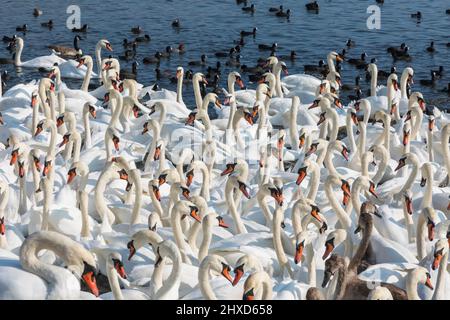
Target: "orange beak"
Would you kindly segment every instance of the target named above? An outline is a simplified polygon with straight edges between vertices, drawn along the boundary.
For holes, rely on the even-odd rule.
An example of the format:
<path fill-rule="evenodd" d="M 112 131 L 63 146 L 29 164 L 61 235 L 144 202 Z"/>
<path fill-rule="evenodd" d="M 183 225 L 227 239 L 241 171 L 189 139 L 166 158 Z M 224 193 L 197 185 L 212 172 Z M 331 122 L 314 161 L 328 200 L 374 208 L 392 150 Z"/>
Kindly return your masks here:
<path fill-rule="evenodd" d="M 419 100 L 419 105 L 423 112 L 424 110 L 425 112 L 425 109 L 426 105 L 424 100 L 422 99 Z"/>
<path fill-rule="evenodd" d="M 243 79 L 238 78 L 240 79 L 236 79 L 236 83 L 238 84 L 241 89 L 243 89 L 245 86 L 242 80 Z"/>
<path fill-rule="evenodd" d="M 244 274 L 244 273 L 242 269 L 243 268 L 237 268 L 234 270 L 235 276 L 235 277 L 232 283 L 233 286 L 236 286 Z"/>
<path fill-rule="evenodd" d="M 224 176 L 229 174 L 233 172 L 234 171 L 234 167 L 230 165 L 231 166 L 227 166 L 227 167 L 221 174 L 221 176 Z"/>
<path fill-rule="evenodd" d="M 47 176 L 50 170 L 51 165 L 46 163 L 44 166 L 43 172 L 43 176 Z"/>
<path fill-rule="evenodd" d="M 393 115 L 396 111 L 397 105 L 396 104 L 392 104 L 390 112 L 390 115 Z"/>
<path fill-rule="evenodd" d="M 190 216 L 196 220 L 197 222 L 201 223 L 201 219 L 198 213 L 198 209 L 191 209 Z"/>
<path fill-rule="evenodd" d="M 428 237 L 429 241 L 433 241 L 434 239 L 434 237 L 435 227 L 433 223 L 429 223 L 428 226 Z"/>
<path fill-rule="evenodd" d="M 154 158 L 153 156 L 154 160 L 155 161 L 159 160 L 161 153 L 161 147 L 159 146 L 160 147 L 156 147 L 155 149 Z"/>
<path fill-rule="evenodd" d="M 84 66 L 84 59 L 81 59 L 76 67 L 77 69 L 81 67 L 83 64 Z"/>
<path fill-rule="evenodd" d="M 97 286 L 95 277 L 93 272 L 88 272 L 82 276 L 83 279 L 89 288 L 92 294 L 94 294 L 97 298 L 99 295 L 99 291 Z"/>
<path fill-rule="evenodd" d="M 37 127 L 34 135 L 36 136 L 40 134 L 41 133 L 43 129 L 41 127 Z"/>
<path fill-rule="evenodd" d="M 192 184 L 194 175 L 195 174 L 192 173 L 188 174 L 186 180 L 186 184 L 188 187 Z"/>
<path fill-rule="evenodd" d="M 122 264 L 116 263 L 115 268 L 117 272 L 123 279 L 127 279 L 127 276 L 124 268 Z"/>
<path fill-rule="evenodd" d="M 409 137 L 410 133 L 405 131 L 403 133 L 403 145 L 405 146 L 407 145 L 409 141 Z"/>
<path fill-rule="evenodd" d="M 303 134 L 301 137 L 300 135 L 299 142 L 299 148 L 302 148 L 303 147 L 305 143 L 305 138 Z"/>
<path fill-rule="evenodd" d="M 297 264 L 301 261 L 303 254 L 304 245 L 303 242 L 297 245 L 295 256 L 294 259 L 295 264 Z"/>
<path fill-rule="evenodd" d="M 116 151 L 119 151 L 119 141 L 121 141 L 117 138 L 115 138 L 114 140 L 113 138 L 114 147 Z"/>
<path fill-rule="evenodd" d="M 408 213 L 408 214 L 412 215 L 413 211 L 412 202 L 410 197 L 405 196 L 405 203 L 406 209 Z"/>
<path fill-rule="evenodd" d="M 70 184 L 76 176 L 76 173 L 75 172 L 71 170 L 72 171 L 69 171 L 68 175 L 67 184 Z"/>
<path fill-rule="evenodd" d="M 33 107 L 33 109 L 36 105 L 37 101 L 37 97 L 33 95 L 31 99 L 31 107 Z"/>
<path fill-rule="evenodd" d="M 428 123 L 428 128 L 431 133 L 433 131 L 435 122 L 434 119 L 430 119 Z"/>
<path fill-rule="evenodd" d="M 298 177 L 295 184 L 300 185 L 306 176 L 307 176 L 306 169 L 304 170 L 300 170 Z"/>
<path fill-rule="evenodd" d="M 139 114 L 138 110 L 139 112 L 139 110 L 135 105 L 133 108 L 133 114 L 135 118 L 138 118 Z"/>
<path fill-rule="evenodd" d="M 318 209 L 314 207 L 311 211 L 311 214 L 317 221 L 322 222 L 321 218 L 320 218 Z"/>
<path fill-rule="evenodd" d="M 325 251 L 322 257 L 323 260 L 327 259 L 327 258 L 334 249 L 334 247 L 331 243 L 327 242 L 325 245 Z"/>
<path fill-rule="evenodd" d="M 6 231 L 6 227 L 4 221 L 4 217 L 0 219 L 0 235 L 5 235 Z"/>
<path fill-rule="evenodd" d="M 154 186 L 153 191 L 155 196 L 158 201 L 161 201 L 161 198 L 159 188 L 155 188 Z"/>
<path fill-rule="evenodd" d="M 233 283 L 233 279 L 230 274 L 229 271 L 230 271 L 230 267 L 228 265 L 224 265 L 223 269 L 221 274 L 229 281 L 231 282 L 229 283 Z"/>
<path fill-rule="evenodd" d="M 18 167 L 19 171 L 19 177 L 22 178 L 25 176 L 25 172 L 24 167 L 22 162 L 22 165 L 19 161 L 19 169 Z"/>
<path fill-rule="evenodd" d="M 432 290 L 434 290 L 434 288 L 431 282 L 431 278 L 427 277 L 427 279 L 425 285 L 426 286 Z"/>
<path fill-rule="evenodd" d="M 219 221 L 219 226 L 223 228 L 229 228 L 229 226 L 225 223 L 223 218 L 220 218 Z"/>
<path fill-rule="evenodd" d="M 442 258 L 442 254 L 436 254 L 433 261 L 432 265 L 432 269 L 435 270 L 439 268 L 439 265 Z"/>
<path fill-rule="evenodd" d="M 41 164 L 39 159 L 35 158 L 34 160 L 34 164 L 37 171 L 40 172 L 41 170 Z"/>
<path fill-rule="evenodd" d="M 17 161 L 18 157 L 18 152 L 19 151 L 15 150 L 11 153 L 11 156 L 10 165 L 14 165 Z"/>

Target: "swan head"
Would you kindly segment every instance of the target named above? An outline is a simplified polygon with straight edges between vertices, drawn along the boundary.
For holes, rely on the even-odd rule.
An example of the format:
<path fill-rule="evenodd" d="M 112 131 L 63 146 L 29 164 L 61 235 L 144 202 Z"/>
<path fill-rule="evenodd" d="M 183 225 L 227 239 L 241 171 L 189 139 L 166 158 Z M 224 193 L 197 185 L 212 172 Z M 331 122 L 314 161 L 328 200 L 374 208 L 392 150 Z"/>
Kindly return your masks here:
<path fill-rule="evenodd" d="M 328 54 L 328 58 L 336 61 L 337 62 L 342 62 L 344 59 L 345 58 L 341 55 L 334 51 L 333 51 Z"/>
<path fill-rule="evenodd" d="M 408 271 L 408 275 L 407 276 L 408 280 L 406 281 L 412 281 L 416 283 L 420 283 L 432 290 L 434 289 L 431 280 L 431 275 L 426 268 L 419 266 L 415 268 Z"/>
<path fill-rule="evenodd" d="M 184 68 L 180 66 L 179 66 L 176 71 L 176 78 L 178 79 L 182 78 L 180 79 L 183 79 L 184 73 Z"/>
<path fill-rule="evenodd" d="M 107 262 L 107 268 L 110 269 L 114 269 L 121 278 L 126 279 L 127 279 L 127 277 L 122 260 L 122 256 L 118 253 L 117 252 L 113 252 L 108 255 Z"/>
<path fill-rule="evenodd" d="M 78 66 L 77 64 L 76 68 L 79 68 L 84 65 L 92 65 L 93 61 L 92 57 L 88 55 L 83 55 L 85 56 L 81 56 L 78 60 Z"/>
<path fill-rule="evenodd" d="M 83 108 L 83 113 L 85 114 L 89 113 L 91 116 L 91 117 L 95 119 L 96 117 L 96 110 L 95 106 L 94 106 L 88 102 L 86 102 Z"/>
<path fill-rule="evenodd" d="M 227 279 L 231 284 L 233 280 L 233 279 L 230 274 L 231 270 L 231 269 L 227 261 L 221 256 L 217 255 L 212 255 L 205 257 L 201 263 L 203 267 L 207 267 L 205 265 L 209 266 L 209 270 L 215 275 L 221 275 Z"/>
<path fill-rule="evenodd" d="M 299 232 L 296 237 L 296 245 L 294 259 L 295 264 L 297 264 L 302 261 L 303 256 L 303 252 L 306 245 L 310 240 L 309 235 L 309 231 L 304 230 L 306 231 Z"/>
<path fill-rule="evenodd" d="M 161 243 L 163 240 L 160 235 L 153 231 L 148 229 L 144 229 L 139 231 L 132 235 L 131 240 L 127 243 L 127 247 L 129 251 L 129 255 L 128 260 L 132 258 L 139 249 L 147 244 L 151 245 L 154 251 L 159 243 Z"/>
<path fill-rule="evenodd" d="M 438 269 L 442 258 L 448 254 L 449 246 L 447 239 L 439 239 L 436 243 L 434 249 L 434 255 L 433 253 L 434 258 L 432 264 L 432 269 L 434 270 Z M 446 272 L 445 269 L 444 272 Z"/>
<path fill-rule="evenodd" d="M 100 47 L 105 49 L 109 51 L 113 51 L 113 49 L 109 41 L 105 39 L 101 39 L 103 40 L 99 40 L 98 44 Z"/>
<path fill-rule="evenodd" d="M 408 84 L 412 84 L 414 83 L 413 80 L 414 72 L 413 68 L 409 67 L 407 67 L 403 70 L 402 74 L 402 78 L 406 78 Z"/>
<path fill-rule="evenodd" d="M 152 212 L 148 217 L 148 227 L 150 231 L 156 232 L 159 227 L 163 227 L 163 225 L 160 217 L 156 212 Z"/>
<path fill-rule="evenodd" d="M 68 173 L 67 184 L 70 184 L 74 179 L 77 175 L 77 174 L 81 176 L 86 176 L 89 172 L 89 168 L 85 163 L 81 161 L 76 161 L 78 162 L 73 163 L 72 167 L 69 169 Z"/>
<path fill-rule="evenodd" d="M 399 88 L 398 83 L 398 77 L 395 73 L 391 73 L 393 74 L 389 75 L 387 82 L 388 83 L 388 87 L 393 86 L 394 90 L 394 91 L 398 91 Z"/>
<path fill-rule="evenodd" d="M 275 65 L 279 62 L 278 58 L 274 56 L 271 56 L 266 59 L 266 65 L 265 63 L 264 67 L 269 67 Z"/>
<path fill-rule="evenodd" d="M 434 240 L 435 230 L 438 219 L 437 215 L 433 207 L 427 207 L 422 209 L 423 218 L 425 219 L 428 232 L 428 238 L 429 242 Z"/>
<path fill-rule="evenodd" d="M 421 187 L 425 187 L 428 178 L 429 179 L 433 174 L 433 168 L 431 164 L 432 163 L 427 162 L 422 165 L 421 170 L 422 175 L 420 185 Z"/>
<path fill-rule="evenodd" d="M 424 99 L 423 94 L 420 92 L 414 92 L 410 94 L 409 100 L 413 103 L 417 103 L 422 111 L 425 111 L 426 109 L 426 103 Z"/>
<path fill-rule="evenodd" d="M 329 233 L 326 239 L 325 244 L 325 249 L 324 253 L 322 257 L 323 260 L 326 260 L 333 250 L 347 239 L 347 235 L 348 235 L 347 231 L 343 229 L 336 229 Z"/>
<path fill-rule="evenodd" d="M 233 271 L 235 275 L 234 279 L 233 280 L 232 285 L 235 286 L 237 285 L 239 281 L 245 273 L 250 271 L 252 270 L 259 271 L 263 270 L 260 262 L 256 257 L 251 254 L 245 254 L 238 259 L 235 265 L 237 265 L 236 266 Z"/>
<path fill-rule="evenodd" d="M 273 199 L 277 202 L 279 206 L 282 206 L 283 204 L 284 199 L 283 192 L 283 188 L 282 186 L 278 186 L 274 184 L 269 184 L 267 187 L 268 192 Z"/>
<path fill-rule="evenodd" d="M 336 254 L 332 254 L 329 259 L 326 260 L 325 263 L 324 275 L 322 284 L 322 288 L 328 287 L 327 286 L 330 281 L 340 269 L 345 268 L 345 262 L 344 258 L 341 257 Z"/>

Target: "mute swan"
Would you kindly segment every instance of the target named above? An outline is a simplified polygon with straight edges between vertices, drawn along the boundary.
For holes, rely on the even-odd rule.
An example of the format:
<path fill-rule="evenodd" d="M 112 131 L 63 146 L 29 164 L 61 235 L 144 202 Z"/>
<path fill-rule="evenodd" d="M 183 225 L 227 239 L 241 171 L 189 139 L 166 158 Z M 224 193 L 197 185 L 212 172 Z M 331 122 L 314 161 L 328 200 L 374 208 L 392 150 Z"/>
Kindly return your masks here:
<path fill-rule="evenodd" d="M 67 61 L 63 59 L 54 54 L 47 56 L 38 57 L 28 61 L 22 62 L 21 57 L 24 45 L 24 40 L 19 37 L 15 37 L 13 41 L 15 48 L 15 57 L 14 62 L 15 66 L 19 67 L 36 68 L 51 68 L 55 63 L 60 64 Z"/>

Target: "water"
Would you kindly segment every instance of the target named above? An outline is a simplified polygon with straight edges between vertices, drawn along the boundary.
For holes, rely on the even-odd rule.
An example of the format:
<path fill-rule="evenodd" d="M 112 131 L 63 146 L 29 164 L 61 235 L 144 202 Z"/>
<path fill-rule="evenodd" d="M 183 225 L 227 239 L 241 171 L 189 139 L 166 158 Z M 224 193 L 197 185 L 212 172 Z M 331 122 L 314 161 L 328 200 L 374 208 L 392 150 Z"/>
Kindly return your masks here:
<path fill-rule="evenodd" d="M 146 86 L 155 83 L 155 65 L 144 65 L 141 60 L 146 56 L 153 56 L 156 51 L 163 51 L 168 44 L 175 47 L 182 41 L 188 51 L 183 55 L 174 54 L 169 60 L 162 60 L 160 67 L 162 71 L 169 70 L 174 74 L 176 67 L 181 65 L 188 70 L 187 61 L 199 60 L 202 53 L 208 55 L 208 65 L 215 66 L 217 59 L 213 52 L 229 50 L 239 38 L 239 31 L 258 27 L 256 38 L 245 37 L 246 43 L 241 52 L 241 63 L 253 67 L 258 57 L 265 57 L 270 53 L 258 51 L 257 44 L 278 42 L 278 54 L 287 55 L 294 49 L 299 56 L 295 62 L 286 61 L 290 74 L 303 73 L 303 64 L 315 64 L 332 50 L 339 51 L 344 48 L 346 40 L 350 38 L 356 42 L 356 47 L 349 50 L 347 57 L 359 57 L 364 50 L 370 58 L 376 57 L 379 69 L 389 71 L 394 59 L 386 52 L 386 47 L 406 42 L 413 58 L 411 63 L 399 61 L 395 63 L 399 75 L 405 66 L 412 65 L 415 71 L 415 83 L 412 89 L 423 93 L 427 102 L 448 109 L 450 99 L 448 94 L 441 92 L 450 80 L 450 49 L 445 46 L 449 42 L 450 16 L 444 13 L 450 6 L 447 0 L 409 1 L 405 0 L 387 1 L 381 8 L 381 30 L 368 30 L 366 26 L 367 7 L 376 1 L 349 0 L 343 1 L 319 0 L 320 14 L 308 13 L 304 5 L 307 1 L 290 0 L 284 1 L 254 0 L 256 11 L 253 15 L 243 12 L 234 0 L 219 1 L 203 0 L 102 1 L 87 0 L 78 2 L 57 0 L 35 1 L 1 0 L 0 34 L 9 36 L 16 33 L 24 37 L 25 45 L 22 60 L 25 61 L 35 57 L 49 54 L 48 44 L 72 45 L 74 34 L 66 28 L 67 6 L 77 3 L 81 9 L 81 23 L 90 25 L 88 33 L 82 35 L 81 47 L 84 53 L 93 55 L 96 42 L 101 38 L 109 39 L 114 49 L 114 57 L 123 54 L 122 42 L 124 38 L 131 40 L 135 37 L 129 29 L 139 24 L 152 38 L 150 43 L 140 44 L 138 48 L 138 81 Z M 12 74 L 7 86 L 42 77 L 36 70 L 23 69 L 21 73 L 16 73 L 14 66 L 0 66 Z M 430 69 L 437 70 L 440 65 L 444 66 L 446 73 L 433 89 L 420 86 L 418 79 L 430 79 Z M 364 72 L 345 63 L 341 72 L 344 83 L 353 84 L 358 73 L 364 76 Z M 290 19 L 280 18 L 268 12 L 268 7 L 277 7 L 281 4 L 292 12 Z M 184 88 L 184 100 L 189 107 L 194 105 L 192 86 Z M 224 65 L 228 58 L 220 58 L 223 67 L 221 85 L 226 86 L 226 76 L 231 69 Z M 31 31 L 24 35 L 16 32 L 15 27 L 27 23 Z M 178 31 L 171 27 L 171 21 L 178 17 L 183 25 Z M 166 80 L 160 80 L 160 86 L 175 91 L 175 85 Z M 53 18 L 54 28 L 50 31 L 39 24 Z M 425 49 L 433 39 L 437 53 L 429 54 Z M 420 10 L 423 17 L 419 23 L 409 15 Z M 35 5 L 45 13 L 36 19 L 32 14 Z M 121 61 L 121 67 L 130 71 L 132 62 Z M 68 85 L 76 89 L 82 82 L 70 80 Z M 245 82 L 249 88 L 255 88 L 255 84 L 248 83 L 248 78 L 242 73 Z M 206 67 L 192 67 L 193 72 L 201 71 L 206 72 Z M 10 54 L 2 47 L 0 56 L 5 57 Z M 363 80 L 363 93 L 370 84 Z"/>

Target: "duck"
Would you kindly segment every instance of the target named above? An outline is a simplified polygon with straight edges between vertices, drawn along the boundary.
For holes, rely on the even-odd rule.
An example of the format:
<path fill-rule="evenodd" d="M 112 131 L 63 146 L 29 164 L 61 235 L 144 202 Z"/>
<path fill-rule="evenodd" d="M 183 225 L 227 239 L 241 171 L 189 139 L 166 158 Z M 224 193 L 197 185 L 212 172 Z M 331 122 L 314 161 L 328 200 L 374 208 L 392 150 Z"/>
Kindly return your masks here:
<path fill-rule="evenodd" d="M 443 66 L 439 66 L 438 70 L 431 70 L 431 72 L 434 72 L 436 76 L 436 78 L 440 79 L 441 78 L 444 76 L 444 68 Z"/>
<path fill-rule="evenodd" d="M 328 66 L 325 62 L 324 60 L 319 60 L 318 64 L 316 65 L 304 65 L 304 69 L 305 73 L 310 74 L 316 74 L 318 73 L 324 75 L 328 74 L 329 70 Z"/>
<path fill-rule="evenodd" d="M 241 11 L 248 12 L 254 13 L 255 11 L 255 6 L 256 5 L 252 4 L 249 6 L 245 6 L 241 8 L 243 10 Z"/>
<path fill-rule="evenodd" d="M 398 47 L 396 47 L 392 46 L 387 48 L 387 52 L 392 54 L 392 55 L 404 53 L 407 46 L 406 43 L 400 43 L 402 44 Z"/>
<path fill-rule="evenodd" d="M 143 59 L 143 63 L 146 64 L 159 64 L 162 56 L 161 52 L 157 51 L 154 56 L 148 57 L 144 57 Z"/>
<path fill-rule="evenodd" d="M 254 27 L 252 31 L 248 31 L 242 30 L 240 32 L 240 36 L 243 37 L 247 36 L 251 36 L 255 37 L 256 35 L 256 31 L 259 29 L 256 27 Z"/>
<path fill-rule="evenodd" d="M 236 53 L 237 53 L 236 47 L 232 47 L 234 48 L 231 48 L 227 51 L 219 51 L 214 53 L 215 56 L 219 58 L 222 57 L 229 57 Z"/>
<path fill-rule="evenodd" d="M 286 60 L 290 60 L 292 61 L 297 59 L 297 53 L 293 50 L 292 49 L 289 55 L 282 55 L 278 56 L 279 59 Z"/>
<path fill-rule="evenodd" d="M 43 27 L 46 27 L 50 29 L 53 28 L 54 24 L 52 19 L 51 19 L 47 22 L 45 22 L 41 23 L 42 28 Z"/>
<path fill-rule="evenodd" d="M 287 17 L 289 19 L 291 14 L 291 10 L 289 9 L 288 9 L 284 12 L 285 11 L 280 11 L 276 12 L 275 16 L 276 15 L 278 17 Z"/>
<path fill-rule="evenodd" d="M 318 11 L 319 9 L 319 5 L 317 1 L 315 1 L 305 4 L 306 9 L 309 10 L 314 11 Z"/>
<path fill-rule="evenodd" d="M 177 18 L 173 20 L 171 24 L 172 27 L 176 28 L 180 28 L 180 20 L 181 19 Z"/>
<path fill-rule="evenodd" d="M 143 32 L 144 30 L 139 26 L 135 27 L 133 27 L 131 28 L 131 32 L 134 34 L 139 34 Z"/>
<path fill-rule="evenodd" d="M 411 61 L 412 59 L 412 58 L 409 53 L 409 48 L 410 47 L 406 46 L 403 51 L 392 51 L 391 54 L 395 61 L 396 60 L 400 60 Z"/>
<path fill-rule="evenodd" d="M 280 7 L 270 7 L 268 11 L 270 12 L 274 12 L 283 11 L 283 5 L 278 6 Z"/>
<path fill-rule="evenodd" d="M 204 54 L 201 55 L 201 60 L 199 61 L 190 61 L 189 60 L 188 65 L 192 66 L 196 66 L 205 65 L 206 63 L 207 56 Z"/>
<path fill-rule="evenodd" d="M 38 8 L 34 8 L 33 11 L 33 16 L 37 17 L 43 14 L 43 11 Z"/>
<path fill-rule="evenodd" d="M 168 58 L 170 57 L 172 52 L 173 52 L 173 48 L 170 46 L 166 46 L 165 50 L 161 54 L 161 58 Z"/>
<path fill-rule="evenodd" d="M 139 43 L 150 42 L 151 40 L 151 38 L 149 34 L 145 34 L 144 36 L 140 36 L 135 38 L 135 42 Z"/>
<path fill-rule="evenodd" d="M 21 26 L 18 26 L 16 27 L 16 31 L 22 32 L 27 33 L 25 32 L 29 31 L 28 26 L 29 25 L 25 24 Z"/>
<path fill-rule="evenodd" d="M 349 48 L 354 47 L 356 45 L 355 41 L 349 38 L 346 43 L 346 47 Z"/>
<path fill-rule="evenodd" d="M 80 57 L 80 49 L 79 44 L 80 40 L 82 40 L 81 36 L 77 35 L 74 38 L 73 43 L 73 47 L 74 48 L 60 45 L 49 45 L 48 48 L 53 50 L 54 51 L 60 56 L 64 58 L 76 59 L 79 55 Z"/>
<path fill-rule="evenodd" d="M 136 80 L 137 76 L 137 68 L 138 64 L 135 60 L 132 64 L 132 68 L 130 71 L 121 69 L 120 72 L 119 76 L 121 80 L 130 79 Z"/>
<path fill-rule="evenodd" d="M 422 13 L 419 11 L 415 12 L 417 13 L 412 13 L 411 16 L 413 18 L 421 19 L 422 17 Z"/>
<path fill-rule="evenodd" d="M 426 49 L 427 52 L 434 53 L 436 51 L 434 45 L 434 41 L 431 41 L 430 43 L 430 47 L 429 45 Z"/>
<path fill-rule="evenodd" d="M 278 45 L 276 44 L 278 43 L 273 43 L 272 45 L 260 44 L 258 44 L 258 49 L 261 51 L 275 51 Z"/>
<path fill-rule="evenodd" d="M 437 79 L 436 74 L 433 70 L 431 73 L 431 79 L 420 79 L 419 83 L 423 86 L 429 86 L 427 87 L 434 86 L 435 86 L 436 82 Z"/>
<path fill-rule="evenodd" d="M 368 55 L 364 52 L 363 52 L 358 60 L 358 58 L 351 58 L 346 61 L 351 64 L 356 66 L 358 68 L 365 68 L 367 64 L 366 60 L 367 56 Z"/>
<path fill-rule="evenodd" d="M 72 28 L 72 32 L 79 32 L 86 33 L 88 29 L 88 24 L 84 24 L 81 28 L 75 28 L 77 27 Z"/>
<path fill-rule="evenodd" d="M 186 51 L 186 49 L 184 43 L 179 43 L 179 44 L 175 49 L 174 47 L 173 51 L 181 55 L 185 53 Z"/>

